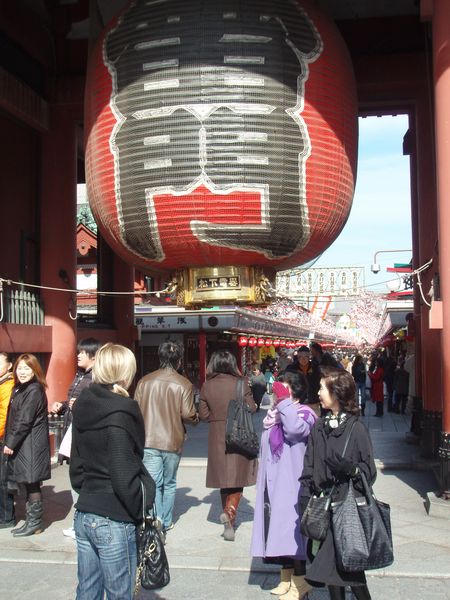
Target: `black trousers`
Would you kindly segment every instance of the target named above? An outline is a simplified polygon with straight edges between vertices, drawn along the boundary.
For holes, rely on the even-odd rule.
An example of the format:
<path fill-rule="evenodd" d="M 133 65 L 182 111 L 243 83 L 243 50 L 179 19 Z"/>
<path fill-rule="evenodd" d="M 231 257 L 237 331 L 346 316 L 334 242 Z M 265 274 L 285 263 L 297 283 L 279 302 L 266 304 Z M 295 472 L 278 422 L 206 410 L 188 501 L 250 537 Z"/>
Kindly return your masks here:
<path fill-rule="evenodd" d="M 376 403 L 376 416 L 383 416 L 384 412 L 384 399 L 383 401 L 377 402 Z"/>
<path fill-rule="evenodd" d="M 0 523 L 8 523 L 15 520 L 15 516 L 14 497 L 8 491 L 6 473 L 8 461 L 8 457 L 3 454 L 3 443 L 0 443 L 0 453 L 1 451 L 0 460 Z"/>

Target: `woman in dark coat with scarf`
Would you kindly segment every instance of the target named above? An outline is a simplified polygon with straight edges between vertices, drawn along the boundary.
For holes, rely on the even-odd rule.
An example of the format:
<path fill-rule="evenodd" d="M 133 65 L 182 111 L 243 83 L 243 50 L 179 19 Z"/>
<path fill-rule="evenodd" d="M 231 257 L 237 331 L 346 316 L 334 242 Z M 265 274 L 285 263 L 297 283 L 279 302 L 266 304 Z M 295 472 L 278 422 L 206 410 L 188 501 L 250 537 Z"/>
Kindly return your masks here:
<path fill-rule="evenodd" d="M 199 416 L 202 421 L 208 421 L 209 425 L 208 446 L 208 459 L 206 479 L 206 487 L 220 489 L 223 512 L 219 518 L 224 527 L 223 538 L 228 541 L 235 541 L 235 522 L 237 509 L 243 492 L 243 487 L 255 485 L 257 472 L 257 459 L 252 460 L 240 454 L 234 453 L 226 453 L 225 442 L 225 434 L 228 406 L 231 400 L 236 398 L 236 388 L 238 380 L 242 377 L 233 354 L 227 350 L 220 350 L 212 354 L 207 369 L 207 379 L 202 388 L 200 393 Z M 243 392 L 244 400 L 252 412 L 256 411 L 256 406 L 248 382 L 243 380 Z"/>
<path fill-rule="evenodd" d="M 8 458 L 7 477 L 9 482 L 17 484 L 21 483 L 25 485 L 27 497 L 26 518 L 24 525 L 11 531 L 15 537 L 22 537 L 34 534 L 41 533 L 43 509 L 41 490 L 41 481 L 51 479 L 48 419 L 48 404 L 45 391 L 46 381 L 40 365 L 36 357 L 31 354 L 21 354 L 14 365 L 13 374 L 15 384 L 10 401 L 7 419 L 3 452 Z"/>
<path fill-rule="evenodd" d="M 370 437 L 365 425 L 358 418 L 359 412 L 356 396 L 356 387 L 352 375 L 343 369 L 323 368 L 319 396 L 322 409 L 329 409 L 329 414 L 318 421 L 311 432 L 305 457 L 303 473 L 301 477 L 302 489 L 300 502 L 303 514 L 311 494 L 329 493 L 334 484 L 335 490 L 332 501 L 344 500 L 349 487 L 349 480 L 353 479 L 356 495 L 363 495 L 363 488 L 358 476 L 362 471 L 371 485 L 377 477 Z M 330 527 L 324 541 L 309 540 L 306 573 L 306 579 L 314 586 L 328 585 L 331 600 L 345 600 L 345 586 L 351 586 L 352 591 L 358 600 L 370 600 L 371 596 L 368 589 L 364 572 L 344 572 L 339 569 L 336 562 L 332 528 Z M 354 422 L 355 422 L 344 457 L 342 456 L 345 443 Z"/>

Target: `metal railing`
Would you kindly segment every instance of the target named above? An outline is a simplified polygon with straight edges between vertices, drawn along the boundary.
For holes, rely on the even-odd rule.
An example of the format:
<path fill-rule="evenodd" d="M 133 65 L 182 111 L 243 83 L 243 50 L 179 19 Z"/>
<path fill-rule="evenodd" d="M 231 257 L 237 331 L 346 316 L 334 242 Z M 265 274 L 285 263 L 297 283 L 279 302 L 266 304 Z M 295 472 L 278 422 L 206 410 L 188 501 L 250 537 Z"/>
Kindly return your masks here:
<path fill-rule="evenodd" d="M 48 416 L 49 429 L 49 433 L 54 435 L 54 456 L 58 455 L 59 450 L 63 436 L 64 420 L 63 416 L 58 415 L 54 415 L 52 414 Z"/>
<path fill-rule="evenodd" d="M 39 294 L 15 288 L 11 286 L 3 286 L 3 290 L 0 289 L 1 301 L 3 306 L 0 314 L 3 318 L 0 320 L 5 323 L 33 325 L 44 325 L 44 308 Z"/>

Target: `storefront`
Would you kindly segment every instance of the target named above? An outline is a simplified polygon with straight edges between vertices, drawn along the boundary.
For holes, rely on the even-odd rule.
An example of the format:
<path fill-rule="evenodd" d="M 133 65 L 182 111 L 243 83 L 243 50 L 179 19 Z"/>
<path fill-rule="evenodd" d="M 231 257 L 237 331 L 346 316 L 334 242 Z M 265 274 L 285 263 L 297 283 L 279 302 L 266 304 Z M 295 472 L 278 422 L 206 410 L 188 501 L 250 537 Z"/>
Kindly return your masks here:
<path fill-rule="evenodd" d="M 273 356 L 278 347 L 294 348 L 307 342 L 309 333 L 301 328 L 278 321 L 244 308 L 221 308 L 194 310 L 187 310 L 174 307 L 153 310 L 146 307 L 136 307 L 135 323 L 139 331 L 139 345 L 138 362 L 139 376 L 159 368 L 159 364 L 157 352 L 159 344 L 167 340 L 181 342 L 184 346 L 184 367 L 186 375 L 199 390 L 205 378 L 206 366 L 212 353 L 222 348 L 230 349 L 235 355 L 242 370 L 247 373 L 252 363 L 258 363 L 269 354 Z"/>

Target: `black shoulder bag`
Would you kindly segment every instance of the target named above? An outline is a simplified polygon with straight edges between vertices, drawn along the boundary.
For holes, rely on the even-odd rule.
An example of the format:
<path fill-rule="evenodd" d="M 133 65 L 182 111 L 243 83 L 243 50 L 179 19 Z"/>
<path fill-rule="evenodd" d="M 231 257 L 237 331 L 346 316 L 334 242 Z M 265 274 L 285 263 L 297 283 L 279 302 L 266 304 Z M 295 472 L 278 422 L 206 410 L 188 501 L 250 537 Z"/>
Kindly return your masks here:
<path fill-rule="evenodd" d="M 154 508 L 151 514 L 146 514 L 146 498 L 145 487 L 141 481 L 143 501 L 143 518 L 142 522 L 136 529 L 137 557 L 137 569 L 136 576 L 135 597 L 138 598 L 141 587 L 147 590 L 159 589 L 167 585 L 170 581 L 169 565 L 164 547 L 164 542 L 160 533 L 159 523 L 155 517 Z"/>
<path fill-rule="evenodd" d="M 364 488 L 364 497 L 355 497 L 353 482 L 350 479 L 347 497 L 342 501 L 332 503 L 332 523 L 336 560 L 339 567 L 346 572 L 352 572 L 383 568 L 392 564 L 394 560 L 390 515 L 390 506 L 376 499 L 372 489 L 368 482 L 364 473 L 360 472 L 359 476 Z"/>
<path fill-rule="evenodd" d="M 301 518 L 300 527 L 301 533 L 307 537 L 314 540 L 323 541 L 327 534 L 330 525 L 331 517 L 331 513 L 330 509 L 333 495 L 335 488 L 334 484 L 328 493 L 320 496 L 312 495 L 309 500 L 308 504 Z M 344 457 L 347 450 L 350 437 L 356 422 L 356 419 L 352 424 L 346 439 L 342 455 Z"/>
<path fill-rule="evenodd" d="M 238 379 L 236 386 L 236 398 L 230 401 L 228 408 L 225 437 L 226 449 L 226 453 L 238 453 L 250 459 L 254 459 L 258 456 L 259 448 L 259 440 L 255 431 L 251 412 L 243 397 L 243 379 Z"/>

